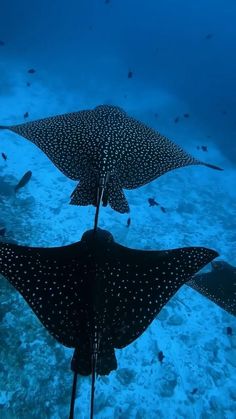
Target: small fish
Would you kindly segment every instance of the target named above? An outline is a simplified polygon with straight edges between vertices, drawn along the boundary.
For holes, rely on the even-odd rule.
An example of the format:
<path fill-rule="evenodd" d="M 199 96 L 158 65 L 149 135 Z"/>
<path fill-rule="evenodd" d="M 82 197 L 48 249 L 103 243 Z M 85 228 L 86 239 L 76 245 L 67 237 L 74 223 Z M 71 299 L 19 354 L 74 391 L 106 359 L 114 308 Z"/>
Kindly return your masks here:
<path fill-rule="evenodd" d="M 148 201 L 150 207 L 153 206 L 158 206 L 159 205 L 157 201 L 153 198 L 149 198 Z"/>
<path fill-rule="evenodd" d="M 6 161 L 7 160 L 7 156 L 3 151 L 1 154 L 3 159 Z"/>
<path fill-rule="evenodd" d="M 0 46 L 4 46 L 5 44 L 5 42 L 1 40 L 0 41 Z"/>
<path fill-rule="evenodd" d="M 179 117 L 176 117 L 174 120 L 175 123 L 178 123 L 180 119 Z"/>
<path fill-rule="evenodd" d="M 214 34 L 210 33 L 206 35 L 205 38 L 205 39 L 210 40 L 208 39 L 212 39 L 213 35 Z"/>
<path fill-rule="evenodd" d="M 161 211 L 164 213 L 166 213 L 166 209 L 162 206 L 160 206 Z"/>
<path fill-rule="evenodd" d="M 193 388 L 193 390 L 189 393 L 192 395 L 196 394 L 198 390 L 198 388 Z"/>
<path fill-rule="evenodd" d="M 226 329 L 226 332 L 228 336 L 232 336 L 233 335 L 233 331 L 232 327 L 228 326 Z"/>
<path fill-rule="evenodd" d="M 189 118 L 190 115 L 187 113 L 185 113 L 183 114 L 184 118 Z"/>
<path fill-rule="evenodd" d="M 199 150 L 203 150 L 201 151 L 207 152 L 208 151 L 208 147 L 204 145 L 200 146 L 197 146 L 198 151 Z"/>
<path fill-rule="evenodd" d="M 27 171 L 23 176 L 15 187 L 15 192 L 16 192 L 21 188 L 25 186 L 29 181 L 31 179 L 32 173 L 31 171 Z"/>
<path fill-rule="evenodd" d="M 154 117 L 157 118 L 159 117 L 158 113 L 154 113 Z"/>
<path fill-rule="evenodd" d="M 28 70 L 29 75 L 30 74 L 34 74 L 36 71 L 36 70 L 32 68 Z"/>
<path fill-rule="evenodd" d="M 128 78 L 132 78 L 133 77 L 133 73 L 134 72 L 130 71 L 128 73 Z"/>
<path fill-rule="evenodd" d="M 27 87 L 30 87 L 31 85 L 30 81 L 29 83 L 28 81 L 26 84 Z"/>
<path fill-rule="evenodd" d="M 158 359 L 161 364 L 162 364 L 163 360 L 165 357 L 162 351 L 159 351 L 158 354 Z"/>
<path fill-rule="evenodd" d="M 129 227 L 131 223 L 131 218 L 129 217 L 127 221 L 127 227 Z"/>
<path fill-rule="evenodd" d="M 27 111 L 26 113 L 25 111 L 24 116 L 25 119 L 29 117 L 29 113 Z"/>

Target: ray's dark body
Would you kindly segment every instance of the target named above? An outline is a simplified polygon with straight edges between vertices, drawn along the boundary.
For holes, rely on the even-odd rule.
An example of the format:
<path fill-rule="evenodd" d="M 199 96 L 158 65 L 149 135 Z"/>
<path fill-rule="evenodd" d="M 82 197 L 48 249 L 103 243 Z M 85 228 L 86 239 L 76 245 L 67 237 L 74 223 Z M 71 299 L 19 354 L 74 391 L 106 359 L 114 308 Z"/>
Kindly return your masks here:
<path fill-rule="evenodd" d="M 97 354 L 96 372 L 101 375 L 106 374 L 117 367 L 114 348 L 121 349 L 139 337 L 146 329 L 162 308 L 182 285 L 207 263 L 217 256 L 216 252 L 210 249 L 194 247 L 176 249 L 164 251 L 146 251 L 129 249 L 114 242 L 112 235 L 107 231 L 98 229 L 95 233 L 93 230 L 85 232 L 80 242 L 67 246 L 56 248 L 35 248 L 1 243 L 0 248 L 0 271 L 14 286 L 19 291 L 48 331 L 63 345 L 76 349 L 72 363 L 72 369 L 82 375 L 89 375 L 91 371 L 91 359 L 95 349 Z"/>
<path fill-rule="evenodd" d="M 236 268 L 228 263 L 224 261 L 214 261 L 211 265 L 211 271 L 206 273 L 197 274 L 187 283 L 191 287 L 232 315 L 236 317 Z"/>
<path fill-rule="evenodd" d="M 133 189 L 148 183 L 171 170 L 191 165 L 201 165 L 220 170 L 217 166 L 202 162 L 187 153 L 180 147 L 158 132 L 131 117 L 118 106 L 101 105 L 93 109 L 59 115 L 17 125 L 7 126 L 0 126 L 0 129 L 8 129 L 29 140 L 39 147 L 62 172 L 66 176 L 74 180 L 79 180 L 79 184 L 72 193 L 70 203 L 74 205 L 96 205 L 96 198 L 97 188 L 100 182 L 106 179 L 104 206 L 108 204 L 117 211 L 122 213 L 129 212 L 129 205 L 122 189 Z"/>

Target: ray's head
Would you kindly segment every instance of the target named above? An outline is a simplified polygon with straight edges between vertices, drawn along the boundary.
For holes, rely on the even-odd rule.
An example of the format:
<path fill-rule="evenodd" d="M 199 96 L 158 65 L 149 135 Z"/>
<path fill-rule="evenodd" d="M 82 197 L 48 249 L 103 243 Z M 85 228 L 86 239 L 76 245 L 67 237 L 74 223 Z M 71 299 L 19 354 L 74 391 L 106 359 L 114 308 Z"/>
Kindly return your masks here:
<path fill-rule="evenodd" d="M 96 241 L 96 243 L 101 242 L 102 245 L 106 244 L 104 243 L 109 243 L 114 242 L 114 239 L 111 233 L 105 230 L 98 228 L 95 230 L 89 230 L 84 233 L 81 238 L 81 241 L 84 242 L 90 243 L 91 242 Z"/>

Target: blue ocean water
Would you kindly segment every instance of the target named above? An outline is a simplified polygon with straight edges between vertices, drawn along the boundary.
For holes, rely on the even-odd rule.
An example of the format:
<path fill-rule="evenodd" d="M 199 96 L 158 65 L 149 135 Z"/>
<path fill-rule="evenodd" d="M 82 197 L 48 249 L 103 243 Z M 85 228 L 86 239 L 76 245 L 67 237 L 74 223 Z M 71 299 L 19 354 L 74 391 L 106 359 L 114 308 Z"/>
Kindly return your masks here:
<path fill-rule="evenodd" d="M 173 140 L 196 157 L 224 168 L 224 172 L 217 172 L 201 167 L 188 167 L 171 172 L 141 188 L 125 192 L 130 204 L 131 226 L 127 228 L 127 215 L 120 215 L 109 208 L 101 208 L 100 226 L 110 231 L 117 242 L 129 247 L 143 249 L 167 249 L 184 246 L 205 246 L 218 250 L 221 259 L 236 267 L 235 199 L 236 123 L 236 5 L 234 0 L 201 1 L 171 0 L 141 0 L 25 1 L 18 2 L 2 0 L 0 19 L 0 125 L 11 125 L 67 112 L 93 108 L 101 103 L 116 105 Z M 236 319 L 185 285 L 166 306 L 142 337 L 117 354 L 119 368 L 106 377 L 98 378 L 95 397 L 95 418 L 228 418 L 236 418 Z M 0 317 L 0 418 L 68 418 L 72 376 L 70 369 L 71 350 L 60 345 L 48 334 L 17 292 L 1 276 Z M 0 160 L 0 227 L 7 228 L 4 239 L 30 246 L 60 246 L 80 240 L 82 233 L 93 226 L 94 208 L 68 206 L 70 195 L 76 183 L 63 176 L 37 147 L 16 135 L 2 130 L 0 134 L 0 151 L 8 158 Z M 75 418 L 89 418 L 90 377 L 79 379 Z M 32 179 L 16 196 L 13 192 L 14 186 L 28 169 L 32 171 Z M 166 210 L 165 214 L 159 207 L 149 207 L 148 198 L 155 198 Z M 161 350 L 165 357 L 162 363 L 157 358 Z M 232 328 L 232 336 L 227 333 L 227 327 Z"/>

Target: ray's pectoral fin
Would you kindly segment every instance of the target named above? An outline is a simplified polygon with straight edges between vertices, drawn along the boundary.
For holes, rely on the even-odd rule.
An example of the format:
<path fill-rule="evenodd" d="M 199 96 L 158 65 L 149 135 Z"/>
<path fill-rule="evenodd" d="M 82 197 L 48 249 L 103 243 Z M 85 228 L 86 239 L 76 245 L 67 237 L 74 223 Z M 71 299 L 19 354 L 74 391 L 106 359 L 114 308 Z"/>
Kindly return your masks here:
<path fill-rule="evenodd" d="M 113 276 L 122 274 L 123 288 L 118 294 L 116 306 L 113 317 L 114 324 L 113 331 L 113 343 L 116 348 L 121 348 L 126 346 L 140 336 L 154 319 L 164 306 L 178 290 L 185 283 L 198 271 L 218 256 L 218 253 L 210 249 L 199 247 L 193 247 L 176 249 L 165 251 L 144 251 L 132 250 L 115 244 L 116 248 L 114 249 L 118 260 L 122 262 L 117 267 L 117 275 L 114 271 Z"/>
<path fill-rule="evenodd" d="M 21 294 L 44 326 L 54 338 L 64 345 L 70 347 L 75 347 L 78 337 L 81 333 L 81 323 L 83 323 L 83 301 L 86 297 L 86 291 L 83 286 L 82 269 L 80 265 L 80 258 L 85 261 L 85 254 L 79 242 L 68 246 L 51 248 L 35 248 L 3 243 L 0 244 L 0 272 L 16 289 Z"/>
<path fill-rule="evenodd" d="M 212 269 L 210 272 L 196 275 L 186 284 L 197 291 L 205 297 L 209 299 L 226 311 L 232 315 L 236 317 L 236 268 L 223 261 L 220 261 L 212 263 Z"/>

